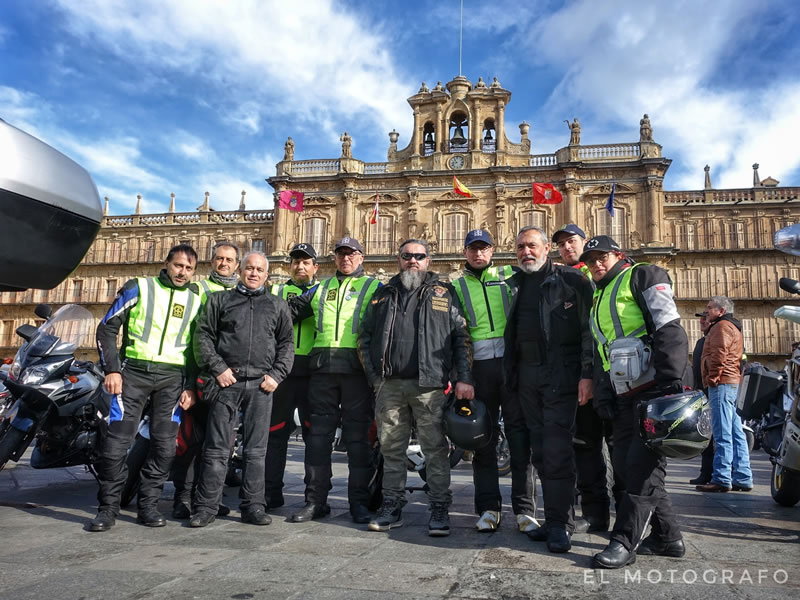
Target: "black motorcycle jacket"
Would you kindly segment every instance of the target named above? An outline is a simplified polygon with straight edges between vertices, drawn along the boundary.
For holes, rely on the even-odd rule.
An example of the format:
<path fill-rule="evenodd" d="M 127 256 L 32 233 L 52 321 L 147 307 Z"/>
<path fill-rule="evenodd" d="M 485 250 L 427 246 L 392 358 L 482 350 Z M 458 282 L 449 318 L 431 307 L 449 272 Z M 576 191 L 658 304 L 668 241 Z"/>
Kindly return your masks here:
<path fill-rule="evenodd" d="M 555 264 L 548 258 L 541 270 L 544 278 L 541 284 L 539 308 L 539 326 L 547 352 L 547 362 L 554 376 L 554 387 L 557 383 L 561 392 L 577 391 L 579 379 L 591 379 L 593 372 L 593 340 L 589 326 L 590 311 L 593 291 L 591 284 L 581 271 L 567 266 Z M 522 340 L 517 340 L 517 318 L 519 294 L 526 273 L 518 272 L 510 281 L 512 300 L 504 337 L 506 350 L 503 361 L 506 386 L 512 390 L 517 388 L 518 379 L 517 342 Z"/>
<path fill-rule="evenodd" d="M 419 313 L 418 347 L 419 383 L 421 387 L 445 387 L 449 381 L 473 384 L 471 369 L 472 365 L 472 343 L 460 303 L 452 286 L 439 280 L 436 273 L 428 272 L 425 280 L 419 289 L 413 292 L 419 295 L 418 309 Z M 359 356 L 369 383 L 376 389 L 384 379 L 396 313 L 398 309 L 399 279 L 399 274 L 376 291 L 367 307 L 358 340 Z"/>
<path fill-rule="evenodd" d="M 257 292 L 248 289 L 240 282 L 234 289 L 211 294 L 196 320 L 193 347 L 198 367 L 216 377 L 230 367 L 238 378 L 257 378 L 267 374 L 278 383 L 282 382 L 291 370 L 294 357 L 293 329 L 289 308 L 283 300 L 270 294 L 263 288 Z"/>
<path fill-rule="evenodd" d="M 644 339 L 652 347 L 655 372 L 655 385 L 647 393 L 648 398 L 682 392 L 685 384 L 691 384 L 691 370 L 688 358 L 688 337 L 682 326 L 672 293 L 672 283 L 667 271 L 655 265 L 645 264 L 636 267 L 631 279 L 631 290 L 635 300 L 644 317 L 647 333 Z M 603 370 L 601 357 L 595 343 L 593 344 L 595 355 L 595 374 L 593 384 L 593 403 L 598 414 L 607 418 L 614 414 L 617 398 L 607 372 Z M 597 289 L 603 291 L 623 269 L 632 267 L 632 260 L 624 259 L 616 263 L 600 281 L 595 282 Z"/>

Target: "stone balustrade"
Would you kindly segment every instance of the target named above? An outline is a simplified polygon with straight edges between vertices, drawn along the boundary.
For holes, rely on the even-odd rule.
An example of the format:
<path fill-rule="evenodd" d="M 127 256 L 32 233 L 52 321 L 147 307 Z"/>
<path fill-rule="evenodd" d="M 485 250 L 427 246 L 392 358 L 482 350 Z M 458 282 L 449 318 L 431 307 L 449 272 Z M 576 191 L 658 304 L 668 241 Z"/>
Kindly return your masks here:
<path fill-rule="evenodd" d="M 272 223 L 274 219 L 274 210 L 238 211 L 204 211 L 188 213 L 173 213 L 146 215 L 108 216 L 103 217 L 102 227 L 117 228 L 136 226 L 154 226 L 185 225 L 215 223 Z"/>
<path fill-rule="evenodd" d="M 340 161 L 337 159 L 317 159 L 315 160 L 306 160 L 286 162 L 284 167 L 286 172 L 292 175 L 314 176 L 315 175 L 330 175 L 337 174 L 340 169 Z"/>
<path fill-rule="evenodd" d="M 530 159 L 530 166 L 534 167 L 549 166 L 553 166 L 557 165 L 557 159 L 555 154 L 543 154 L 539 155 L 532 155 Z"/>
<path fill-rule="evenodd" d="M 589 162 L 594 161 L 633 160 L 639 159 L 641 155 L 640 145 L 637 143 L 623 143 L 619 144 L 588 145 L 578 147 L 577 151 L 578 159 Z"/>
<path fill-rule="evenodd" d="M 775 188 L 760 187 L 756 188 L 750 188 L 715 190 L 716 189 L 689 191 L 664 192 L 665 204 L 676 204 L 689 205 L 697 203 L 709 203 L 734 204 L 760 202 L 780 202 L 784 203 L 800 200 L 800 187 L 789 187 Z"/>

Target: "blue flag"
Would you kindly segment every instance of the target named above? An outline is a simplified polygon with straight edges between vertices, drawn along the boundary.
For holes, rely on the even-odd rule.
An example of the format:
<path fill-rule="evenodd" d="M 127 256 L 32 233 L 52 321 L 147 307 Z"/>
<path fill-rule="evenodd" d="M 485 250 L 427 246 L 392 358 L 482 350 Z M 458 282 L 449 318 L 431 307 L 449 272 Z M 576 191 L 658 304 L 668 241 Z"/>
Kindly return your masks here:
<path fill-rule="evenodd" d="M 615 183 L 616 182 L 612 183 L 612 187 L 610 195 L 607 201 L 605 207 L 610 214 L 613 219 L 614 214 L 614 201 L 615 187 Z"/>

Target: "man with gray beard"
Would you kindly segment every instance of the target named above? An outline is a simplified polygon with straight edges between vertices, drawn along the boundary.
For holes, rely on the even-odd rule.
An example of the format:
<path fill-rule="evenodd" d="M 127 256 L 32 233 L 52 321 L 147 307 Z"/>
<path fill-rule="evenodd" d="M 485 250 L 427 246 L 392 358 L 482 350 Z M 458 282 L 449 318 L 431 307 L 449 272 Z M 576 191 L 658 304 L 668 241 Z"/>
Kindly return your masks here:
<path fill-rule="evenodd" d="M 427 271 L 430 263 L 429 248 L 424 240 L 409 239 L 401 245 L 398 258 L 400 273 L 376 291 L 366 310 L 358 340 L 359 355 L 367 378 L 376 393 L 376 415 L 384 464 L 383 487 L 384 501 L 376 517 L 368 524 L 371 531 L 386 531 L 403 525 L 402 509 L 406 502 L 407 448 L 413 420 L 416 420 L 418 438 L 426 459 L 428 491 L 431 513 L 427 532 L 432 536 L 446 536 L 450 533 L 448 509 L 451 502 L 449 450 L 441 425 L 446 397 L 443 393 L 453 372 L 456 398 L 472 399 L 474 395 L 471 372 L 472 350 L 469 332 L 459 302 L 451 285 L 440 281 L 437 274 Z"/>
<path fill-rule="evenodd" d="M 570 551 L 574 526 L 574 493 L 576 478 L 573 441 L 577 405 L 586 403 L 591 396 L 593 365 L 593 345 L 589 321 L 592 293 L 591 283 L 582 273 L 570 267 L 553 264 L 549 258 L 550 244 L 544 232 L 536 227 L 525 227 L 518 234 L 515 246 L 521 271 L 511 282 L 512 301 L 505 332 L 504 376 L 510 392 L 518 394 L 530 434 L 534 465 L 542 482 L 545 522 L 542 526 L 526 533 L 532 540 L 546 542 L 549 552 L 560 553 Z"/>

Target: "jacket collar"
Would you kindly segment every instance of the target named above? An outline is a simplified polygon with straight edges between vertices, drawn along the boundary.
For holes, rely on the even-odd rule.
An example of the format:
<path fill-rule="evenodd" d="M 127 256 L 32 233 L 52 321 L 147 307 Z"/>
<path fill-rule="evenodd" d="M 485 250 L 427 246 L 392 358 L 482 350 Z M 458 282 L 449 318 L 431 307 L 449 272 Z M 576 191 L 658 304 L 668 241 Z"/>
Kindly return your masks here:
<path fill-rule="evenodd" d="M 610 282 L 614 280 L 619 273 L 625 269 L 629 268 L 633 264 L 628 258 L 623 258 L 614 265 L 606 274 L 603 278 L 595 283 L 597 289 L 604 289 Z"/>

